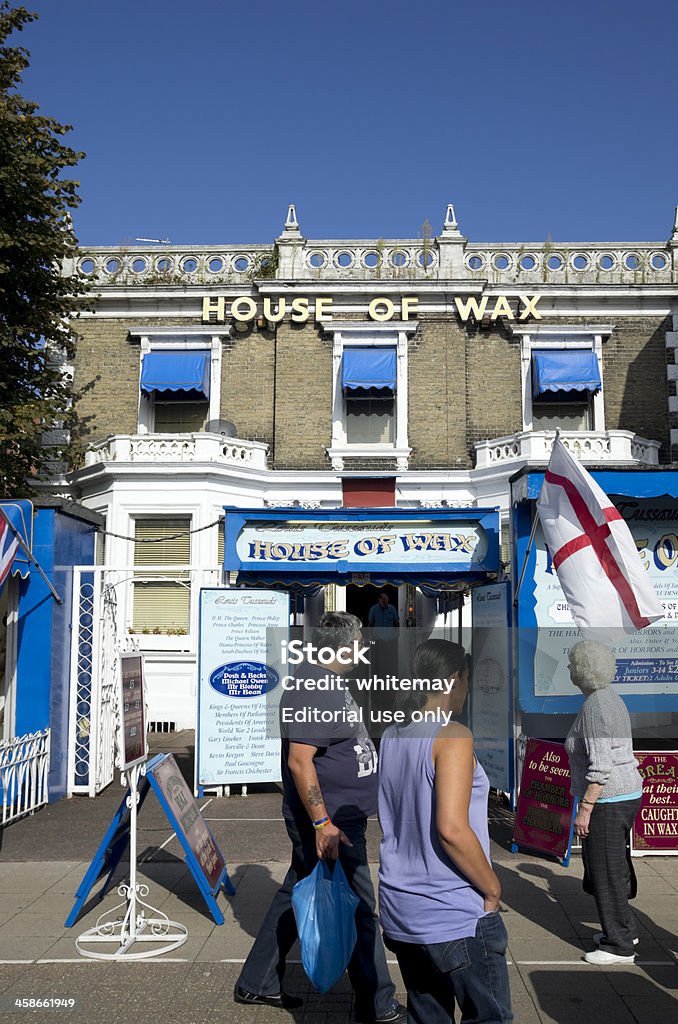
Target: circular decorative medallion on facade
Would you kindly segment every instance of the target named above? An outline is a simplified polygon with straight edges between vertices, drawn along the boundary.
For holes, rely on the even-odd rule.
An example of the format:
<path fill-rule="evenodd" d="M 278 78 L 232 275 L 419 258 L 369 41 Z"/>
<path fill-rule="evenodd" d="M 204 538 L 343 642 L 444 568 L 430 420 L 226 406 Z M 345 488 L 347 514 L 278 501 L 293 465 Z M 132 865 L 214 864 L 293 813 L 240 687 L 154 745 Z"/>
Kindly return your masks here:
<path fill-rule="evenodd" d="M 391 265 L 396 268 L 402 268 L 408 265 L 409 261 L 409 257 L 408 253 L 402 250 L 394 250 L 391 254 L 390 259 Z"/>
<path fill-rule="evenodd" d="M 354 255 L 349 251 L 343 250 L 335 253 L 333 262 L 339 269 L 348 269 L 353 265 L 354 259 Z"/>
<path fill-rule="evenodd" d="M 597 264 L 598 268 L 604 271 L 610 271 L 616 268 L 617 264 L 615 256 L 611 253 L 601 253 L 597 258 Z"/>
<path fill-rule="evenodd" d="M 208 270 L 212 273 L 218 273 L 222 271 L 224 267 L 224 262 L 223 258 L 219 256 L 215 256 L 210 258 L 208 262 Z"/>
<path fill-rule="evenodd" d="M 233 266 L 236 272 L 240 273 L 244 273 L 249 269 L 250 265 L 250 258 L 245 255 L 238 255 L 233 260 Z"/>
<path fill-rule="evenodd" d="M 519 260 L 519 268 L 524 271 L 533 271 L 537 265 L 537 258 L 535 254 L 529 253 L 524 253 Z"/>
<path fill-rule="evenodd" d="M 588 255 L 583 253 L 575 253 L 570 256 L 570 266 L 575 270 L 582 272 L 590 268 L 590 259 Z"/>
<path fill-rule="evenodd" d="M 320 269 L 326 265 L 327 257 L 325 253 L 316 249 L 308 255 L 307 261 L 310 266 L 315 269 Z"/>
<path fill-rule="evenodd" d="M 189 274 L 195 273 L 198 268 L 198 262 L 196 258 L 192 256 L 182 258 L 180 265 L 182 272 Z"/>
<path fill-rule="evenodd" d="M 380 265 L 381 259 L 379 252 L 372 250 L 363 253 L 362 259 L 361 261 L 364 267 L 371 270 L 376 268 Z"/>
<path fill-rule="evenodd" d="M 492 257 L 492 265 L 494 269 L 502 271 L 511 268 L 513 262 L 510 256 L 505 253 L 495 253 Z"/>

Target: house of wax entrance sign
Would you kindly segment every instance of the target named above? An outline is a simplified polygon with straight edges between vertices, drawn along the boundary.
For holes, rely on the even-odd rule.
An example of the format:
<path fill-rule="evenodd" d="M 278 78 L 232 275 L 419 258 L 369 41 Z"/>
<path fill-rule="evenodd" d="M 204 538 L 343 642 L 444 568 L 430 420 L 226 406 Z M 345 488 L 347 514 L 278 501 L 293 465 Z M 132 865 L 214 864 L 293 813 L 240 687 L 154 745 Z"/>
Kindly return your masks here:
<path fill-rule="evenodd" d="M 363 581 L 366 574 L 375 580 L 451 582 L 460 578 L 481 579 L 497 571 L 499 563 L 498 513 L 495 509 L 453 510 L 387 509 L 344 509 L 276 512 L 226 509 L 224 568 L 229 571 L 239 571 L 266 581 L 350 582 L 358 573 Z"/>

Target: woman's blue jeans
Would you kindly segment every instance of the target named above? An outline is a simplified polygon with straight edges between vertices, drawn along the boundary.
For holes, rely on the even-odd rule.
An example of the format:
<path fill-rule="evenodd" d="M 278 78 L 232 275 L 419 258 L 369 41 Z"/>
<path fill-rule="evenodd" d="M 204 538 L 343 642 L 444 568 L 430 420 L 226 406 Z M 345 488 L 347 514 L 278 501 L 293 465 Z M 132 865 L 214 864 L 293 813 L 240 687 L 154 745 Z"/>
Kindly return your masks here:
<path fill-rule="evenodd" d="M 445 942 L 426 944 L 406 943 L 385 937 L 385 945 L 396 954 L 407 991 L 408 1021 L 412 1024 L 454 1024 L 454 1009 L 457 1004 L 461 1012 L 461 1024 L 509 1024 L 513 1019 L 506 959 L 507 933 L 499 912 L 479 918 L 474 936 Z"/>

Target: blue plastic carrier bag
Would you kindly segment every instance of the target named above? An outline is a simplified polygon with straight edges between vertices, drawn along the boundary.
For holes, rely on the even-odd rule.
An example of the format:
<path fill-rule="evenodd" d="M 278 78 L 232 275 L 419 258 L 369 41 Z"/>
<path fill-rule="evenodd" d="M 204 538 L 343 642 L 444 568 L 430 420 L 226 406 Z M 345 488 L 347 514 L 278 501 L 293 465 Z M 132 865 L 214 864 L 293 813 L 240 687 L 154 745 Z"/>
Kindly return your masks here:
<path fill-rule="evenodd" d="M 298 882 L 293 888 L 292 901 L 302 952 L 302 961 L 306 974 L 319 992 L 325 993 L 340 979 L 352 956 L 357 937 L 355 915 L 359 899 L 350 887 L 340 862 L 334 861 L 334 870 L 326 859 L 321 859 L 310 875 Z"/>

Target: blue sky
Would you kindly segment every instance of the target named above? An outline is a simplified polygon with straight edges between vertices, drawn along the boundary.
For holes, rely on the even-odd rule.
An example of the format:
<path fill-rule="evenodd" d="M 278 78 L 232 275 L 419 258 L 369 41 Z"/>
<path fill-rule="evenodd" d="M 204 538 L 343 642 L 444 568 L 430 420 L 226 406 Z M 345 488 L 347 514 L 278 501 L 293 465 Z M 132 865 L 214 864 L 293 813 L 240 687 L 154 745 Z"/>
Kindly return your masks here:
<path fill-rule="evenodd" d="M 136 237 L 167 238 L 177 244 L 268 242 L 280 232 L 289 202 L 295 202 L 303 234 L 310 238 L 371 238 L 418 237 L 427 218 L 438 234 L 448 201 L 454 203 L 462 232 L 475 241 L 664 240 L 670 235 L 678 192 L 678 112 L 675 61 L 678 14 L 677 0 L 563 0 L 558 4 L 528 0 L 471 2 L 456 0 L 343 0 L 333 3 L 269 0 L 238 4 L 217 0 L 24 0 L 41 17 L 16 38 L 32 53 L 22 92 L 39 103 L 42 111 L 74 126 L 70 144 L 88 153 L 78 170 L 83 201 L 73 220 L 82 244 L 130 244 Z"/>

